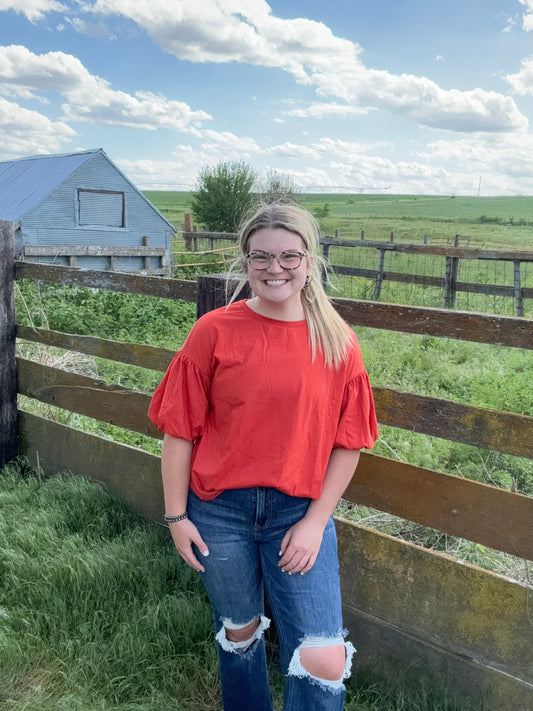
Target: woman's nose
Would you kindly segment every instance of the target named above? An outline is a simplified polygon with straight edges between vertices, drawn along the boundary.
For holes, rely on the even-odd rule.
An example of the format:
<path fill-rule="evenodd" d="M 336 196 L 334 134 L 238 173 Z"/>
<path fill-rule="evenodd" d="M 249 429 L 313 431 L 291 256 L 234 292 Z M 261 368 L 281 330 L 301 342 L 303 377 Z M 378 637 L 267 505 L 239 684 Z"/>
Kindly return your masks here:
<path fill-rule="evenodd" d="M 283 269 L 280 265 L 277 258 L 277 257 L 272 256 L 270 264 L 267 271 L 277 273 L 283 271 Z"/>

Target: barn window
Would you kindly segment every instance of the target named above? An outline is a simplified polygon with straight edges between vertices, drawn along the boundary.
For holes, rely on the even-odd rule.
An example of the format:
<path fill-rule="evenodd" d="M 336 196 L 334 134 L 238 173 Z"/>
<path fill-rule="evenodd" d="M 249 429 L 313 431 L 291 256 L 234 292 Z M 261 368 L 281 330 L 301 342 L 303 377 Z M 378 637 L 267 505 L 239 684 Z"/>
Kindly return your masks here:
<path fill-rule="evenodd" d="M 78 189 L 78 224 L 81 226 L 100 226 L 120 228 L 125 228 L 125 197 L 124 192 L 100 190 Z"/>

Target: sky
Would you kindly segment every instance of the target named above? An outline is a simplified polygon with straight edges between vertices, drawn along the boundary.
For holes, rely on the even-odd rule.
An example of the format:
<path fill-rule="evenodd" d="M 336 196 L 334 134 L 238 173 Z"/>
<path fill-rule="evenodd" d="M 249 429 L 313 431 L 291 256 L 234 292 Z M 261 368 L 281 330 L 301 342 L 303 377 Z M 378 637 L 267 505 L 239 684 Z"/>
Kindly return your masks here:
<path fill-rule="evenodd" d="M 200 169 L 228 161 L 245 162 L 264 180 L 273 171 L 288 176 L 301 192 L 324 192 L 485 196 L 502 195 L 533 195 L 533 28 L 533 0 L 185 0 L 0 0 L 0 161 L 41 154 L 60 154 L 99 148 L 142 190 L 190 190 L 196 186 Z"/>

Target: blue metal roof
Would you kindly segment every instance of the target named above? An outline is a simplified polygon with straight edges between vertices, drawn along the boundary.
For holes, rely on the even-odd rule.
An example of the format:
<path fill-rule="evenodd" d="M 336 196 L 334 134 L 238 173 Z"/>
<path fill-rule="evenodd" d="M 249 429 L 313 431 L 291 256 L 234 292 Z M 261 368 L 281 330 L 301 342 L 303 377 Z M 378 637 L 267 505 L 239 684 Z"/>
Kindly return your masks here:
<path fill-rule="evenodd" d="M 101 150 L 101 149 L 79 153 L 53 156 L 38 156 L 12 161 L 0 162 L 0 219 L 14 222 L 18 222 L 26 212 L 37 204 L 66 179 L 71 173 Z"/>
<path fill-rule="evenodd" d="M 89 151 L 60 155 L 42 155 L 19 159 L 12 161 L 0 162 L 0 219 L 16 223 L 20 221 L 27 211 L 34 207 L 55 189 L 75 170 L 98 154 L 102 154 L 158 215 L 163 220 L 169 225 L 171 231 L 175 233 L 176 229 L 168 220 L 124 174 L 109 158 L 101 148 Z"/>

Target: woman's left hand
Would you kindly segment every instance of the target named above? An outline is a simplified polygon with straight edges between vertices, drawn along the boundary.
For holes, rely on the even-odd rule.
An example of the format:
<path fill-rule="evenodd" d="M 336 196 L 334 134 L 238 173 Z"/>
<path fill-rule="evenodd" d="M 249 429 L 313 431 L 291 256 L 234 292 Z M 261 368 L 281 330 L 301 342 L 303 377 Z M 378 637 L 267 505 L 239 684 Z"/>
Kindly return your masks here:
<path fill-rule="evenodd" d="M 309 571 L 313 566 L 316 560 L 322 541 L 324 527 L 312 520 L 304 517 L 287 531 L 282 541 L 280 549 L 280 560 L 278 564 L 282 571 L 291 574 L 299 573 L 303 574 Z"/>

